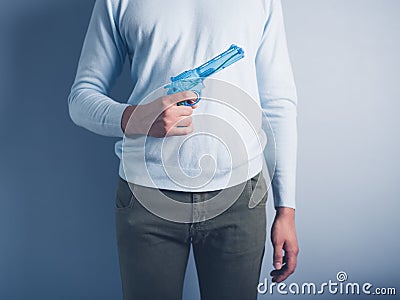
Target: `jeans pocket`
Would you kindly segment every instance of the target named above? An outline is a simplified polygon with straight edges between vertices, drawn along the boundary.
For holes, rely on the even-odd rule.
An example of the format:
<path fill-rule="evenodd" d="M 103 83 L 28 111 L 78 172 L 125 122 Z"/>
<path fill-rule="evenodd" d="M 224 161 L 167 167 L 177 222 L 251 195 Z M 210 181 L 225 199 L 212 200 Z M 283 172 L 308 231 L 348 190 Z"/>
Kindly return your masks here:
<path fill-rule="evenodd" d="M 131 183 L 128 184 L 128 182 L 121 178 L 119 178 L 118 186 L 117 187 L 116 194 L 115 209 L 120 210 L 132 208 L 134 200 L 134 196 L 132 191 L 131 188 L 134 188 L 134 185 Z"/>
<path fill-rule="evenodd" d="M 262 171 L 255 176 L 250 179 L 248 183 L 250 192 L 250 199 L 252 199 L 253 203 L 257 203 L 257 206 L 265 206 L 267 201 L 268 195 L 268 193 L 266 181 L 262 173 Z"/>

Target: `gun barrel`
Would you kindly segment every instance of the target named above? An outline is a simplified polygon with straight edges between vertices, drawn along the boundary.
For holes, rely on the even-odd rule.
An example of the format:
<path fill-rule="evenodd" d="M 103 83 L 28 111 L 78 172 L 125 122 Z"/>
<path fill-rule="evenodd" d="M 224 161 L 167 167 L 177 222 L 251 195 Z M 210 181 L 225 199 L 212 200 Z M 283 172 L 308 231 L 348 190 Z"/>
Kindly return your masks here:
<path fill-rule="evenodd" d="M 214 74 L 231 65 L 244 57 L 244 53 L 243 49 L 235 45 L 231 45 L 229 49 L 210 60 L 205 63 L 197 68 L 185 71 L 175 77 L 171 77 L 171 81 L 174 82 L 185 79 L 194 78 L 205 78 L 210 76 Z"/>
<path fill-rule="evenodd" d="M 168 94 L 171 94 L 187 90 L 194 90 L 200 95 L 202 87 L 204 88 L 203 80 L 208 77 L 214 74 L 231 65 L 244 57 L 244 53 L 243 49 L 235 45 L 231 45 L 229 49 L 198 67 L 194 69 L 187 70 L 176 76 L 171 78 L 171 84 L 166 85 L 165 88 L 168 88 Z M 200 96 L 196 101 L 192 103 L 187 101 L 183 101 L 177 104 L 182 105 L 193 106 L 200 100 Z"/>
<path fill-rule="evenodd" d="M 200 77 L 204 78 L 209 76 L 231 65 L 244 57 L 244 53 L 243 49 L 235 45 L 231 45 L 229 49 L 197 68 L 196 69 Z"/>

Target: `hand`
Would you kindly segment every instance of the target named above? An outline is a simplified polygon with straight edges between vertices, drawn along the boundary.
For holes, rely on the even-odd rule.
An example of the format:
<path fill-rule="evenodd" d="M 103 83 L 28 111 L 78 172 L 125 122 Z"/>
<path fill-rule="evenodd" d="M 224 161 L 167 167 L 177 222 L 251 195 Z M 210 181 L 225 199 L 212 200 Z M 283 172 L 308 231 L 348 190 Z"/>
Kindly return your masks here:
<path fill-rule="evenodd" d="M 297 262 L 297 257 L 299 252 L 294 219 L 294 208 L 278 207 L 271 231 L 271 239 L 274 249 L 273 260 L 274 270 L 270 273 L 273 282 L 281 282 L 287 279 L 295 270 Z M 284 250 L 284 256 L 282 255 Z"/>
<path fill-rule="evenodd" d="M 193 101 L 197 99 L 197 95 L 191 91 L 186 91 L 161 97 L 150 103 L 144 105 L 130 106 L 125 109 L 121 122 L 121 126 L 125 134 L 126 135 L 143 134 L 159 138 L 167 136 L 180 135 L 185 135 L 191 133 L 193 130 L 192 118 L 191 117 L 193 110 L 198 106 L 177 106 L 177 103 L 183 101 Z"/>

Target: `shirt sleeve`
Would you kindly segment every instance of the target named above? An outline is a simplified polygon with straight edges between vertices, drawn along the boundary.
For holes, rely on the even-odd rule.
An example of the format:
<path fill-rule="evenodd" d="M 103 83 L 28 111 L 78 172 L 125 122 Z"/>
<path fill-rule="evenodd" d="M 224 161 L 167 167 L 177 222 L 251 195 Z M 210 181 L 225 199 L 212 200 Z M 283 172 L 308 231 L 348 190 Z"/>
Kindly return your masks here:
<path fill-rule="evenodd" d="M 109 93 L 117 77 L 121 74 L 127 53 L 127 46 L 120 34 L 118 26 L 118 21 L 116 1 L 108 0 L 96 0 L 82 49 L 80 59 L 78 65 L 76 77 L 71 89 L 68 99 L 69 110 L 70 116 L 74 123 L 87 129 L 95 133 L 107 136 L 122 137 L 123 133 L 121 126 L 121 119 L 124 111 L 128 104 L 122 104 L 110 98 Z"/>
<path fill-rule="evenodd" d="M 288 207 L 295 208 L 295 191 L 296 171 L 297 149 L 297 126 L 296 122 L 297 114 L 297 93 L 288 52 L 283 17 L 281 0 L 272 0 L 259 48 L 256 57 L 256 61 L 257 79 L 262 110 L 264 114 L 263 127 L 268 139 L 267 145 L 264 152 L 268 168 L 269 174 L 272 179 L 272 187 L 275 207 Z"/>

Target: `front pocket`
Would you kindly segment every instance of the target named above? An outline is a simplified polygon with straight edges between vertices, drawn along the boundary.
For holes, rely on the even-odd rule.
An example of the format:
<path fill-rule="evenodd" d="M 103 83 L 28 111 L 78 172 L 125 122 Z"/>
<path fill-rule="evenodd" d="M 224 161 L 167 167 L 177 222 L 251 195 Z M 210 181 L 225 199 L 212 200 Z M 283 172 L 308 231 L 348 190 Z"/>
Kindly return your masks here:
<path fill-rule="evenodd" d="M 256 203 L 257 203 L 257 206 L 265 206 L 268 196 L 267 184 L 263 175 L 261 171 L 260 173 L 250 179 L 248 183 L 250 192 L 250 199 Z"/>
<path fill-rule="evenodd" d="M 133 204 L 134 197 L 130 187 L 130 184 L 133 188 L 133 185 L 124 180 L 120 177 L 119 180 L 116 193 L 116 199 L 115 206 L 117 210 L 132 208 Z"/>

